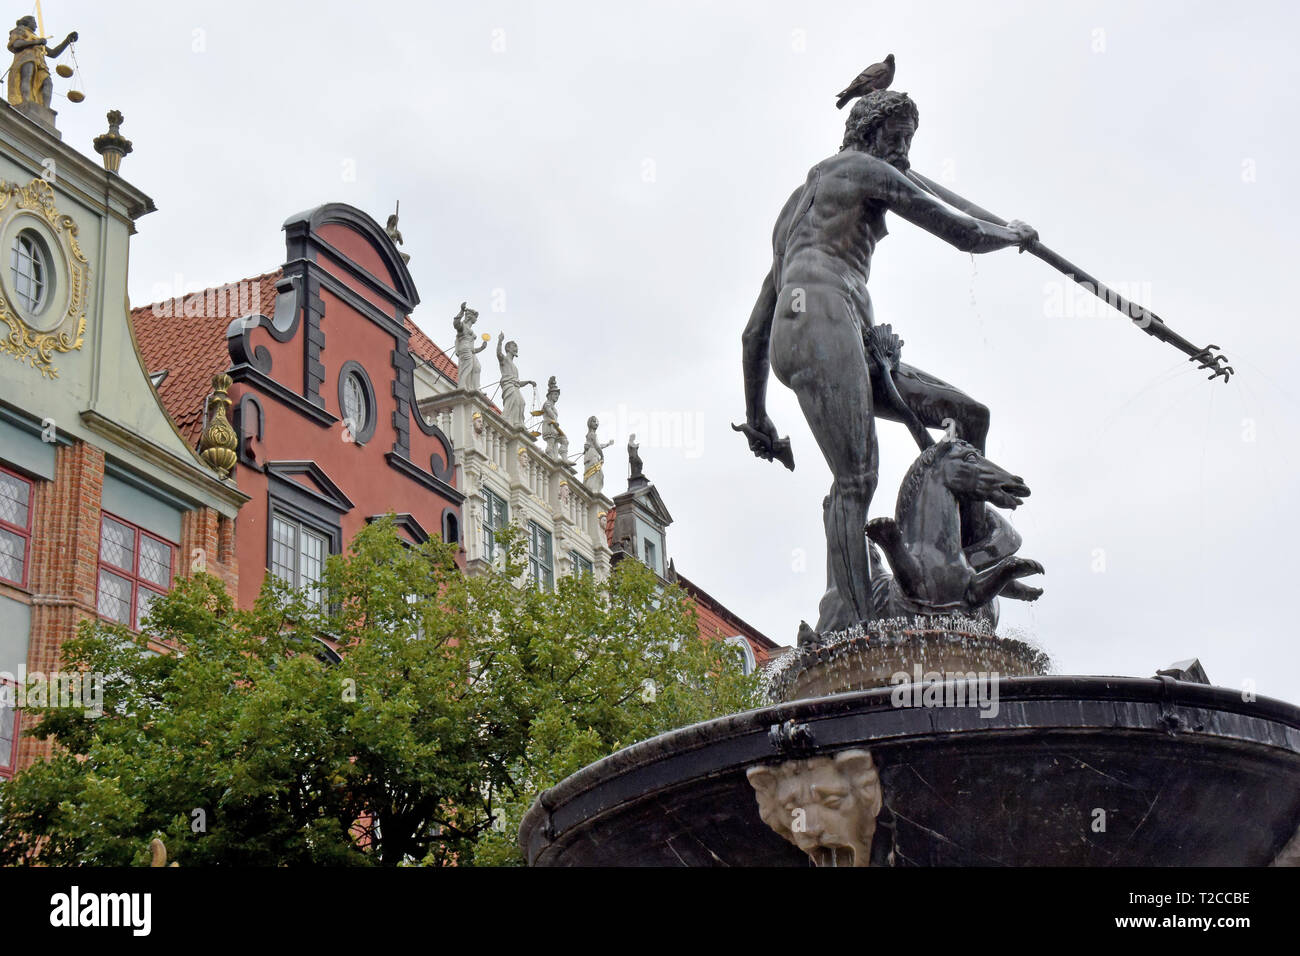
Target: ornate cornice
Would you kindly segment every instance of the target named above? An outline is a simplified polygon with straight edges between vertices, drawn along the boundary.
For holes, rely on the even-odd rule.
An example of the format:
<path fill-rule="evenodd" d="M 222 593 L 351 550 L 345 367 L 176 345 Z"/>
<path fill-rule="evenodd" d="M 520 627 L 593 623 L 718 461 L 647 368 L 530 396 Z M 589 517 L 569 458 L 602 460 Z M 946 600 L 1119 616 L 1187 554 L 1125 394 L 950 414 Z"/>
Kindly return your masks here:
<path fill-rule="evenodd" d="M 131 226 L 136 219 L 156 210 L 152 199 L 116 174 L 106 171 L 98 161 L 93 160 L 20 114 L 0 97 L 0 136 L 6 153 L 27 164 L 34 174 L 47 167 L 46 160 L 57 162 L 59 190 L 72 193 L 93 208 L 106 208 L 110 214 Z"/>
<path fill-rule="evenodd" d="M 415 464 L 408 459 L 394 452 L 387 452 L 384 457 L 390 466 L 452 502 L 458 505 L 464 501 L 465 495 L 444 480 L 422 470 Z"/>
<path fill-rule="evenodd" d="M 223 504 L 226 509 L 221 512 L 232 518 L 240 506 L 252 498 L 239 490 L 231 479 L 221 480 L 203 470 L 198 460 L 181 460 L 167 450 L 144 438 L 127 427 L 93 410 L 86 410 L 80 413 L 81 421 L 88 429 L 111 440 L 136 454 L 140 459 L 161 469 L 182 483 L 189 483 Z"/>

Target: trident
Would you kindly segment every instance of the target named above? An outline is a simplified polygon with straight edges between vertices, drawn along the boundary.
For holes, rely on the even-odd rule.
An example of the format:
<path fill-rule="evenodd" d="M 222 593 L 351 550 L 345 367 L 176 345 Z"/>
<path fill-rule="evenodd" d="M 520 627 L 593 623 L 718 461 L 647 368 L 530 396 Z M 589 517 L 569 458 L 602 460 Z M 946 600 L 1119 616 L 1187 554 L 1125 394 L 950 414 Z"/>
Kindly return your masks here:
<path fill-rule="evenodd" d="M 1130 302 L 1037 240 L 1033 240 L 1021 249 L 1039 258 L 1127 316 L 1140 328 L 1160 341 L 1170 344 L 1185 354 L 1202 369 L 1210 371 L 1209 381 L 1221 376 L 1227 382 L 1234 371 L 1223 354 L 1216 354 L 1219 346 L 1212 344 L 1199 348 L 1172 330 L 1153 312 Z M 906 174 L 915 183 L 948 204 L 974 217 L 1005 227 L 1007 222 L 915 171 L 910 171 Z"/>

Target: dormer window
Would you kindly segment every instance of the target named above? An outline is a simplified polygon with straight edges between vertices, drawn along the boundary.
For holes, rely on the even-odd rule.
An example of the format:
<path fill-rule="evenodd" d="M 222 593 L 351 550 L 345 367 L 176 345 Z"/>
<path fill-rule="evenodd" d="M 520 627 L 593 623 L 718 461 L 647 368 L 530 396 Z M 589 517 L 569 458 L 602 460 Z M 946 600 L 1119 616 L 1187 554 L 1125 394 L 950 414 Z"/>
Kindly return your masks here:
<path fill-rule="evenodd" d="M 752 674 L 757 666 L 757 661 L 750 643 L 743 636 L 735 635 L 725 639 L 725 644 L 735 649 L 740 660 L 743 675 Z"/>

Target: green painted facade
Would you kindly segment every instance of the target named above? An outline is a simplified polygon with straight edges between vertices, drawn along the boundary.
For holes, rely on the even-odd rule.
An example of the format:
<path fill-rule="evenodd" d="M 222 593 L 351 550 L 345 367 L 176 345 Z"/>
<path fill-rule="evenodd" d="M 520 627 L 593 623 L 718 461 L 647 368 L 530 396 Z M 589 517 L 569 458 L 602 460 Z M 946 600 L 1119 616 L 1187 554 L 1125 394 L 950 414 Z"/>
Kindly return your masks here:
<path fill-rule="evenodd" d="M 133 338 L 128 313 L 127 275 L 129 243 L 137 219 L 155 209 L 150 199 L 119 176 L 106 170 L 97 156 L 83 154 L 0 101 L 0 311 L 0 338 L 12 338 L 9 316 L 18 316 L 33 335 L 42 334 L 62 318 L 64 331 L 84 307 L 85 325 L 80 347 L 40 354 L 13 355 L 15 348 L 0 352 L 0 465 L 39 486 L 56 478 L 56 448 L 83 442 L 103 450 L 105 458 L 101 508 L 179 546 L 184 513 L 203 506 L 232 519 L 247 496 L 204 464 L 174 428 L 151 385 Z M 40 606 L 58 602 L 37 592 L 29 586 L 0 582 L 0 675 L 25 676 Z M 45 242 L 44 300 L 24 314 L 20 281 L 11 258 L 24 234 Z M 36 514 L 33 538 L 40 535 L 41 515 Z"/>

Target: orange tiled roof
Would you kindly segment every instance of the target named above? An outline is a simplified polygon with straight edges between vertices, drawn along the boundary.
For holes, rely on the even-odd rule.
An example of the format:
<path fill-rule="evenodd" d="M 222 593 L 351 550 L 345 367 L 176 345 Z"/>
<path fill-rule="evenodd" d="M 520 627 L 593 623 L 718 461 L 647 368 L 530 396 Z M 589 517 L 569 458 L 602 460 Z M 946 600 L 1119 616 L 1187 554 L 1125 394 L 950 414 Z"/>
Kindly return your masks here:
<path fill-rule="evenodd" d="M 137 343 L 150 375 L 165 370 L 169 373 L 157 390 L 165 409 L 184 438 L 192 445 L 197 445 L 203 426 L 204 405 L 211 388 L 211 377 L 229 367 L 230 361 L 224 333 L 232 320 L 247 314 L 274 314 L 277 282 L 284 276 L 281 268 L 271 272 L 225 286 L 215 287 L 161 303 L 155 303 L 130 310 Z M 457 378 L 456 364 L 407 317 L 404 324 L 410 334 L 408 348 L 454 382 Z"/>
<path fill-rule="evenodd" d="M 678 571 L 677 582 L 696 602 L 700 636 L 718 638 L 738 634 L 747 638 L 754 647 L 760 664 L 766 662 L 772 651 L 781 646 L 746 622 L 724 605 Z"/>
<path fill-rule="evenodd" d="M 408 348 L 410 352 L 427 361 L 454 383 L 458 377 L 458 370 L 453 360 L 424 333 L 416 326 L 410 318 L 406 316 L 405 325 L 410 333 Z"/>
<path fill-rule="evenodd" d="M 282 270 L 278 270 L 235 283 L 132 309 L 131 317 L 137 344 L 150 374 L 166 370 L 168 374 L 157 390 L 164 407 L 183 437 L 192 445 L 197 445 L 202 430 L 205 400 L 211 389 L 211 378 L 231 365 L 224 334 L 231 321 L 249 313 L 273 314 L 277 282 L 282 276 Z"/>

